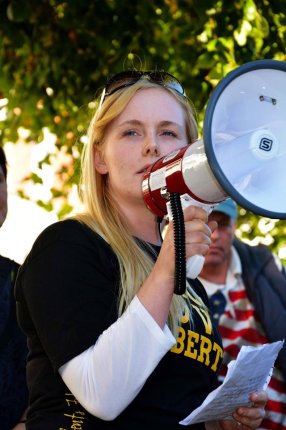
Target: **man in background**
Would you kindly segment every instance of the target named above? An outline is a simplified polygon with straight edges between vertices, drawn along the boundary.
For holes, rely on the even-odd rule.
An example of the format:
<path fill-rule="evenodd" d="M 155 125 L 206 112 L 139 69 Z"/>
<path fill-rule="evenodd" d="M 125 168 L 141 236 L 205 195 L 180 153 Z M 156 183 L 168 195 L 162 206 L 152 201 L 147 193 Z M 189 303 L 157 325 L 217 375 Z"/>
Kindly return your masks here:
<path fill-rule="evenodd" d="M 215 220 L 218 224 L 218 228 L 212 233 L 212 243 L 206 256 L 204 266 L 199 278 L 205 287 L 209 297 L 211 310 L 218 323 L 224 346 L 224 361 L 220 371 L 220 378 L 222 382 L 227 370 L 227 363 L 236 358 L 242 345 L 258 346 L 265 343 L 286 339 L 286 279 L 285 268 L 278 259 L 267 247 L 261 245 L 252 247 L 235 238 L 235 231 L 237 216 L 237 205 L 232 199 L 228 199 L 218 205 L 209 216 L 209 220 Z M 266 416 L 260 428 L 265 429 L 286 430 L 286 345 L 284 345 L 275 366 L 267 391 L 269 398 L 266 408 Z"/>
<path fill-rule="evenodd" d="M 26 339 L 18 326 L 16 315 L 16 308 L 14 296 L 14 283 L 19 265 L 14 261 L 0 255 L 0 426 L 1 430 L 25 430 L 25 412 L 28 402 L 28 393 L 26 383 L 26 360 L 27 350 Z M 0 147 L 0 228 L 5 221 L 7 214 L 7 163 L 5 154 L 2 147 Z"/>

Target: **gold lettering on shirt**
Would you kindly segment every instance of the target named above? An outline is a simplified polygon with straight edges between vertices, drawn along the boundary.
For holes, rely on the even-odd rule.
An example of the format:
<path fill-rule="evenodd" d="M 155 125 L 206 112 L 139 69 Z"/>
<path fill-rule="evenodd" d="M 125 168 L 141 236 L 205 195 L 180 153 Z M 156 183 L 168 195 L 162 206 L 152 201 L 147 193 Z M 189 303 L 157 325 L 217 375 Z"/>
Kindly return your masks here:
<path fill-rule="evenodd" d="M 174 352 L 178 354 L 182 353 L 184 349 L 184 343 L 186 335 L 186 334 L 185 330 L 181 327 L 179 327 L 178 330 L 177 343 L 171 350 L 171 352 Z"/>
<path fill-rule="evenodd" d="M 204 324 L 206 333 L 209 335 L 212 333 L 212 323 L 208 312 L 207 309 L 204 309 L 195 305 L 193 305 L 193 307 L 197 312 L 200 316 Z"/>
<path fill-rule="evenodd" d="M 202 335 L 201 338 L 199 354 L 197 358 L 197 360 L 201 362 L 206 364 L 208 367 L 210 363 L 210 359 L 209 357 L 210 353 L 212 350 L 213 344 L 210 339 Z"/>
<path fill-rule="evenodd" d="M 221 346 L 214 341 L 211 336 L 213 332 L 212 322 L 207 309 L 202 307 L 196 299 L 192 297 L 192 304 L 193 310 L 200 318 L 203 324 L 204 332 L 200 333 L 187 328 L 190 317 L 189 311 L 187 307 L 181 320 L 183 325 L 178 327 L 177 343 L 170 351 L 177 354 L 183 354 L 187 357 L 202 363 L 211 368 L 212 371 L 216 372 L 221 358 L 222 358 L 223 352 Z"/>
<path fill-rule="evenodd" d="M 216 353 L 216 358 L 214 362 L 211 367 L 211 368 L 215 373 L 218 369 L 218 365 L 219 361 L 223 356 L 223 349 L 216 343 L 214 343 L 213 348 L 213 349 Z"/>
<path fill-rule="evenodd" d="M 197 345 L 199 341 L 199 334 L 190 330 L 188 330 L 188 337 L 186 349 L 184 353 L 184 355 L 194 359 L 198 358 L 197 357 L 196 343 Z"/>
<path fill-rule="evenodd" d="M 69 409 L 73 409 L 68 411 L 63 414 L 65 418 L 67 418 L 69 422 L 68 427 L 60 427 L 59 430 L 69 430 L 67 429 L 76 430 L 83 430 L 83 426 L 85 419 L 85 412 L 82 410 L 78 409 L 79 405 L 77 401 L 71 393 L 66 393 L 65 396 L 65 400 Z"/>

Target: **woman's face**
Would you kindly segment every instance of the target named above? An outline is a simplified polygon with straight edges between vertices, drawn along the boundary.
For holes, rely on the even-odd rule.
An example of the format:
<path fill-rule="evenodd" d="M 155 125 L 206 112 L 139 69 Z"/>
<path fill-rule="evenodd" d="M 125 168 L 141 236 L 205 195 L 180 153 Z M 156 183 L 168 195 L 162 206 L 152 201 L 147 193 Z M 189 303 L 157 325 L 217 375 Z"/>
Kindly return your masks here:
<path fill-rule="evenodd" d="M 186 132 L 185 117 L 183 109 L 177 100 L 162 87 L 139 90 L 134 96 L 123 111 L 110 125 L 106 134 L 103 154 L 95 152 L 95 160 L 96 168 L 100 174 L 107 174 L 109 187 L 119 204 L 123 206 L 142 203 L 143 202 L 141 186 L 145 170 L 159 158 L 175 150 L 184 146 L 188 143 Z"/>

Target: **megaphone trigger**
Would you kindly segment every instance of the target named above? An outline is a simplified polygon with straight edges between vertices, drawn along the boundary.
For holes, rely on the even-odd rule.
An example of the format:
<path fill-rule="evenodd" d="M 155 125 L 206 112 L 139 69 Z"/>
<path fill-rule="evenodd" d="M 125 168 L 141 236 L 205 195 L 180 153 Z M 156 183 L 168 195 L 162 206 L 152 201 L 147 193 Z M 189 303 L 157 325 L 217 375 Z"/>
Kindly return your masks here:
<path fill-rule="evenodd" d="M 199 207 L 203 209 L 207 212 L 208 216 L 211 213 L 215 206 L 219 204 L 220 203 L 204 203 L 197 200 L 196 200 L 189 195 L 188 194 L 184 194 L 180 196 L 183 210 L 187 207 L 191 205 L 193 205 Z"/>
<path fill-rule="evenodd" d="M 205 258 L 201 255 L 196 255 L 189 258 L 186 263 L 186 273 L 187 277 L 191 279 L 195 279 L 199 275 L 203 268 Z M 218 204 L 207 204 L 197 201 L 187 194 L 180 195 L 181 205 L 183 210 L 191 205 L 195 206 L 200 207 L 206 211 L 208 215 L 212 212 L 213 208 Z M 167 211 L 167 217 L 170 221 L 173 218 L 170 201 L 166 203 Z"/>

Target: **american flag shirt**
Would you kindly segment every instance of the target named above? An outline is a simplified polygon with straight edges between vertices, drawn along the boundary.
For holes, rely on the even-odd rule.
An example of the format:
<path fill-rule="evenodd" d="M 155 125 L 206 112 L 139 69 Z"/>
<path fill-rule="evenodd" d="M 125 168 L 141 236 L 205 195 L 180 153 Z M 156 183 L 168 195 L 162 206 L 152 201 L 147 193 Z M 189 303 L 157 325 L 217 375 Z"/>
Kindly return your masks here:
<path fill-rule="evenodd" d="M 268 342 L 257 315 L 252 304 L 249 299 L 241 276 L 242 270 L 239 255 L 233 246 L 231 252 L 231 262 L 229 267 L 225 284 L 219 285 L 198 277 L 206 289 L 210 302 L 215 295 L 222 293 L 221 300 L 219 297 L 214 299 L 214 306 L 217 306 L 218 312 L 214 311 L 214 318 L 217 318 L 220 333 L 222 337 L 224 350 L 223 363 L 220 369 L 219 378 L 221 382 L 226 374 L 228 362 L 236 358 L 242 345 L 258 346 Z M 286 383 L 280 370 L 275 367 L 267 389 L 268 401 L 266 407 L 266 415 L 259 429 L 276 430 L 286 430 Z"/>

